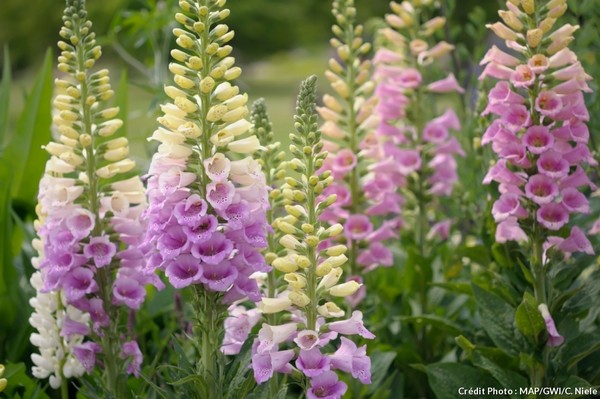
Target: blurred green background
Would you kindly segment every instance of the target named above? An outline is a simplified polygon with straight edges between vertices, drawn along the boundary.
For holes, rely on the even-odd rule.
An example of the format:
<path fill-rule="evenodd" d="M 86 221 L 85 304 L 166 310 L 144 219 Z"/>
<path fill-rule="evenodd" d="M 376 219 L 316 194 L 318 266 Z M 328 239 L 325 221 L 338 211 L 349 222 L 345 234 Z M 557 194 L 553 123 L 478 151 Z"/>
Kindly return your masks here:
<path fill-rule="evenodd" d="M 227 4 L 232 12 L 226 23 L 237 33 L 233 43 L 236 59 L 245 71 L 238 84 L 253 100 L 260 97 L 266 98 L 276 133 L 285 140 L 292 127 L 292 117 L 297 84 L 309 74 L 323 75 L 329 55 L 328 42 L 333 19 L 330 13 L 331 2 L 319 0 L 229 0 Z M 117 83 L 122 70 L 128 70 L 128 120 L 136 128 L 129 131 L 133 155 L 143 169 L 152 149 L 145 141 L 154 128 L 154 113 L 163 96 L 161 88 L 168 80 L 168 50 L 174 44 L 170 31 L 173 26 L 173 10 L 178 2 L 171 0 L 88 0 L 88 11 L 104 52 L 101 66 L 110 67 L 113 83 Z M 8 45 L 14 81 L 12 88 L 10 109 L 13 120 L 23 105 L 23 92 L 31 87 L 34 74 L 39 68 L 46 48 L 55 49 L 63 7 L 62 0 L 1 0 L 0 5 L 0 47 Z M 456 32 L 447 32 L 470 48 L 477 39 L 460 28 L 474 17 L 492 21 L 498 2 L 494 0 L 483 2 L 478 0 L 442 1 L 445 9 L 451 11 Z M 371 37 L 389 6 L 387 0 L 356 0 L 359 18 L 366 25 L 367 37 Z M 320 90 L 326 90 L 326 82 L 320 78 Z M 0 52 L 0 66 L 5 56 Z M 463 63 L 465 71 L 470 67 Z"/>

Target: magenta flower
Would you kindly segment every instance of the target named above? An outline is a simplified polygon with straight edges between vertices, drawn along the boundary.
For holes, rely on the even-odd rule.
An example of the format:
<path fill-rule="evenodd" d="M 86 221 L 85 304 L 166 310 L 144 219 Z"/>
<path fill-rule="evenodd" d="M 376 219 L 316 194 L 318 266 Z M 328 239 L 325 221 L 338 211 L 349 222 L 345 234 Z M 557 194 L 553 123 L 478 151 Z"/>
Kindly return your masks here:
<path fill-rule="evenodd" d="M 183 288 L 192 284 L 199 282 L 201 275 L 202 277 L 203 270 L 198 259 L 188 254 L 184 254 L 179 256 L 176 258 L 169 261 L 165 269 L 165 273 L 171 284 L 176 288 Z"/>
<path fill-rule="evenodd" d="M 359 379 L 364 384 L 371 384 L 371 360 L 366 354 L 366 345 L 361 346 L 360 348 L 352 341 L 342 336 L 340 346 L 334 354 L 330 355 L 331 363 L 331 367 L 342 370 L 351 374 L 355 378 Z"/>
<path fill-rule="evenodd" d="M 347 385 L 343 382 L 339 380 L 337 374 L 331 371 L 326 371 L 311 379 L 311 387 L 307 392 L 307 399 L 340 399 L 347 390 Z"/>
<path fill-rule="evenodd" d="M 308 350 L 300 350 L 300 352 L 295 363 L 297 368 L 306 376 L 310 378 L 316 377 L 326 371 L 330 371 L 330 357 L 322 354 L 319 349 L 315 347 L 315 348 Z"/>
<path fill-rule="evenodd" d="M 96 354 L 101 352 L 101 346 L 93 342 L 88 341 L 73 347 L 73 352 L 77 359 L 89 374 L 93 369 L 96 362 Z"/>
<path fill-rule="evenodd" d="M 120 356 L 128 362 L 127 367 L 127 373 L 135 375 L 138 378 L 141 370 L 142 356 L 141 351 L 136 341 L 132 340 L 124 343 L 122 347 L 122 351 Z"/>
<path fill-rule="evenodd" d="M 538 308 L 545 322 L 548 334 L 548 338 L 547 345 L 553 347 L 560 346 L 564 342 L 564 338 L 559 334 L 557 330 L 553 319 L 546 304 L 539 304 Z"/>
<path fill-rule="evenodd" d="M 275 351 L 266 352 L 263 354 L 253 353 L 251 364 L 256 382 L 261 385 L 272 377 L 274 372 L 287 373 L 291 372 L 292 368 L 289 362 L 293 359 L 295 355 L 293 350 Z"/>
<path fill-rule="evenodd" d="M 94 263 L 97 268 L 100 268 L 106 266 L 111 262 L 112 258 L 116 253 L 116 247 L 105 235 L 100 237 L 92 237 L 87 245 L 84 246 L 83 254 L 89 258 L 93 258 Z"/>
<path fill-rule="evenodd" d="M 334 322 L 328 325 L 329 329 L 338 333 L 346 335 L 359 335 L 364 338 L 369 339 L 375 338 L 375 335 L 373 334 L 365 328 L 362 319 L 362 312 L 358 311 L 353 311 L 351 318 L 346 320 Z"/>

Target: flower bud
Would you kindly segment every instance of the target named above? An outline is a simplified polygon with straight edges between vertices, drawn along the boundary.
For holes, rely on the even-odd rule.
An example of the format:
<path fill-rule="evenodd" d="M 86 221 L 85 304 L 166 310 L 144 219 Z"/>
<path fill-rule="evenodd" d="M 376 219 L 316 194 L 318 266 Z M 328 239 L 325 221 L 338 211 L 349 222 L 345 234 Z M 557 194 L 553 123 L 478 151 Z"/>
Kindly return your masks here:
<path fill-rule="evenodd" d="M 292 301 L 287 297 L 284 296 L 276 298 L 263 298 L 257 305 L 258 309 L 262 311 L 263 313 L 268 314 L 276 313 L 285 310 L 292 305 Z"/>
<path fill-rule="evenodd" d="M 323 234 L 324 238 L 335 237 L 342 233 L 343 231 L 343 227 L 340 223 L 336 223 L 325 230 Z"/>
<path fill-rule="evenodd" d="M 291 250 L 295 250 L 302 247 L 303 245 L 293 236 L 289 234 L 285 234 L 280 240 L 280 244 L 286 248 Z"/>
<path fill-rule="evenodd" d="M 289 285 L 293 290 L 300 290 L 306 287 L 307 282 L 305 277 L 297 273 L 288 273 L 284 275 L 284 279 Z"/>
<path fill-rule="evenodd" d="M 328 289 L 334 286 L 339 280 L 343 272 L 344 271 L 340 268 L 337 268 L 333 269 L 322 278 L 318 285 L 317 289 Z"/>
<path fill-rule="evenodd" d="M 329 293 L 333 296 L 340 297 L 344 297 L 352 295 L 363 285 L 353 281 L 349 281 L 344 283 L 334 286 L 329 289 Z"/>
<path fill-rule="evenodd" d="M 338 307 L 335 303 L 331 302 L 327 302 L 317 308 L 317 311 L 321 316 L 326 317 L 343 317 L 345 313 L 342 309 Z"/>
<path fill-rule="evenodd" d="M 544 33 L 542 29 L 537 28 L 535 29 L 531 29 L 527 31 L 527 42 L 530 48 L 535 48 L 538 46 L 542 39 Z"/>
<path fill-rule="evenodd" d="M 300 307 L 304 307 L 308 305 L 310 303 L 310 299 L 304 292 L 300 291 L 291 291 L 288 295 L 289 300 L 296 306 Z"/>
<path fill-rule="evenodd" d="M 297 262 L 296 262 L 288 256 L 286 256 L 286 257 L 274 259 L 271 264 L 276 269 L 282 272 L 287 273 L 295 272 L 298 268 Z"/>

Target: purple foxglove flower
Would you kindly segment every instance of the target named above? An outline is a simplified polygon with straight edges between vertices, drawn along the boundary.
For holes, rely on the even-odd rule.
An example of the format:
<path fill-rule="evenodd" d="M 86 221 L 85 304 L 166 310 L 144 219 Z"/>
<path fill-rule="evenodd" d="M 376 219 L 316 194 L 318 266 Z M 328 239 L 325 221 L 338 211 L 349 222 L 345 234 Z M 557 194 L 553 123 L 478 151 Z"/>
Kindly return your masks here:
<path fill-rule="evenodd" d="M 296 367 L 305 375 L 310 378 L 315 377 L 330 369 L 330 360 L 328 356 L 323 355 L 317 347 L 308 350 L 301 349 L 298 357 L 296 361 Z"/>
<path fill-rule="evenodd" d="M 203 242 L 209 239 L 217 229 L 218 225 L 218 220 L 215 216 L 211 215 L 205 215 L 200 217 L 199 217 L 196 225 L 192 227 L 188 226 L 182 226 L 183 231 L 189 241 L 195 244 L 198 243 Z"/>
<path fill-rule="evenodd" d="M 342 178 L 353 169 L 355 168 L 357 162 L 357 158 L 355 154 L 351 150 L 347 149 L 342 150 L 338 151 L 334 159 L 331 169 L 334 174 L 340 178 Z"/>
<path fill-rule="evenodd" d="M 99 288 L 93 277 L 94 275 L 93 271 L 84 267 L 77 267 L 69 272 L 64 278 L 62 283 L 66 293 L 67 301 L 74 302 L 82 298 L 87 294 L 95 292 Z"/>
<path fill-rule="evenodd" d="M 116 253 L 116 247 L 105 235 L 100 237 L 92 237 L 87 245 L 84 246 L 84 255 L 88 257 L 93 259 L 96 267 L 99 268 L 106 266 L 110 263 L 112 258 Z"/>
<path fill-rule="evenodd" d="M 343 382 L 339 380 L 337 374 L 332 371 L 326 371 L 310 380 L 311 386 L 307 393 L 307 399 L 340 399 L 347 390 L 347 385 Z"/>
<path fill-rule="evenodd" d="M 118 305 L 123 303 L 131 309 L 139 309 L 144 300 L 146 291 L 139 281 L 125 276 L 118 276 L 113 287 L 113 302 Z"/>
<path fill-rule="evenodd" d="M 349 373 L 355 378 L 359 379 L 364 384 L 371 384 L 371 360 L 366 354 L 366 345 L 361 346 L 360 348 L 353 342 L 345 337 L 341 337 L 341 344 L 337 351 L 330 356 L 332 368 L 339 369 Z"/>
<path fill-rule="evenodd" d="M 79 335 L 84 336 L 89 335 L 90 331 L 88 325 L 73 320 L 68 316 L 66 316 L 63 322 L 63 326 L 59 336 L 70 337 L 74 335 Z"/>
<path fill-rule="evenodd" d="M 347 219 L 344 225 L 344 229 L 348 238 L 355 240 L 359 240 L 363 239 L 373 231 L 373 227 L 368 217 L 364 215 L 350 215 Z"/>
<path fill-rule="evenodd" d="M 66 224 L 73 236 L 79 239 L 86 237 L 90 234 L 95 225 L 94 215 L 90 212 L 82 208 L 77 208 L 66 220 Z"/>
<path fill-rule="evenodd" d="M 560 97 L 553 91 L 549 90 L 540 92 L 537 97 L 535 103 L 535 109 L 543 115 L 548 117 L 552 117 L 556 115 L 561 109 L 563 105 Z"/>
<path fill-rule="evenodd" d="M 319 343 L 319 335 L 316 331 L 310 330 L 304 330 L 300 331 L 294 341 L 301 349 L 305 351 L 309 351 L 316 347 Z"/>
<path fill-rule="evenodd" d="M 562 205 L 571 213 L 578 213 L 585 214 L 590 213 L 589 201 L 585 195 L 576 189 L 571 187 L 567 187 L 561 191 L 562 201 Z"/>
<path fill-rule="evenodd" d="M 355 335 L 357 334 L 364 338 L 369 339 L 375 338 L 375 335 L 373 334 L 365 328 L 362 319 L 362 312 L 358 311 L 353 311 L 351 318 L 346 320 L 334 322 L 329 324 L 328 326 L 330 330 L 346 335 Z"/>
<path fill-rule="evenodd" d="M 525 186 L 525 193 L 527 197 L 537 204 L 542 205 L 551 203 L 559 193 L 558 185 L 549 177 L 542 174 L 538 174 L 530 177 Z"/>
<path fill-rule="evenodd" d="M 288 340 L 297 330 L 297 323 L 288 323 L 283 325 L 273 326 L 264 323 L 259 331 L 256 352 L 261 353 L 270 352 L 280 344 Z"/>
<path fill-rule="evenodd" d="M 451 73 L 445 78 L 431 83 L 427 85 L 427 89 L 432 92 L 439 93 L 444 93 L 453 92 L 464 93 L 464 89 L 460 85 L 456 79 L 455 75 Z"/>
<path fill-rule="evenodd" d="M 517 241 L 521 242 L 528 241 L 528 236 L 523 230 L 520 226 L 516 217 L 510 216 L 505 219 L 498 224 L 495 235 L 495 240 L 500 243 L 504 243 L 508 241 Z"/>
<path fill-rule="evenodd" d="M 567 209 L 561 204 L 557 203 L 547 203 L 542 205 L 541 205 L 537 212 L 537 219 L 540 224 L 549 230 L 553 231 L 558 230 L 565 225 L 568 221 L 569 217 L 569 213 Z"/>
<path fill-rule="evenodd" d="M 203 264 L 203 272 L 200 277 L 200 281 L 207 285 L 211 290 L 219 292 L 225 292 L 232 286 L 238 275 L 238 271 L 231 262 L 225 260 L 217 264 L 208 264 L 210 263 Z"/>
<path fill-rule="evenodd" d="M 388 267 L 393 265 L 393 255 L 390 249 L 384 245 L 380 242 L 375 241 L 367 248 L 361 252 L 357 258 L 357 263 L 362 266 L 367 270 L 371 270 L 378 265 L 384 266 Z"/>
<path fill-rule="evenodd" d="M 157 247 L 160 252 L 163 259 L 166 260 L 175 258 L 182 253 L 186 252 L 189 246 L 188 238 L 181 226 L 177 225 L 170 225 L 165 230 L 163 235 L 159 239 L 157 243 Z"/>
<path fill-rule="evenodd" d="M 226 181 L 224 182 L 212 182 L 207 185 L 207 200 L 215 210 L 222 212 L 232 203 L 233 198 L 235 194 L 235 186 L 230 182 Z"/>
<path fill-rule="evenodd" d="M 274 372 L 286 373 L 290 373 L 292 369 L 289 363 L 295 355 L 293 350 L 285 350 L 283 351 L 274 351 L 266 352 L 262 354 L 253 352 L 251 364 L 251 368 L 253 369 L 255 379 L 258 384 L 262 384 L 271 378 Z"/>
<path fill-rule="evenodd" d="M 234 355 L 238 354 L 242 346 L 247 339 L 253 327 L 257 324 L 261 317 L 261 315 L 257 309 L 252 309 L 248 310 L 242 306 L 236 305 L 232 305 L 229 309 L 229 315 L 225 320 L 224 324 L 225 330 L 225 335 L 221 349 L 222 352 L 227 355 Z"/>
<path fill-rule="evenodd" d="M 528 214 L 521 204 L 520 200 L 520 196 L 514 193 L 507 192 L 502 194 L 498 200 L 494 202 L 492 209 L 492 214 L 496 222 L 500 222 L 510 217 L 515 217 L 520 218 L 527 217 Z"/>
<path fill-rule="evenodd" d="M 141 370 L 141 364 L 143 360 L 143 356 L 138 344 L 135 340 L 124 342 L 120 356 L 128 362 L 126 370 L 128 374 L 132 374 L 139 378 Z"/>
<path fill-rule="evenodd" d="M 165 273 L 171 284 L 176 288 L 184 288 L 199 281 L 203 273 L 203 268 L 201 265 L 199 260 L 193 256 L 188 254 L 178 256 L 177 258 L 168 261 L 165 269 Z"/>
<path fill-rule="evenodd" d="M 553 347 L 560 346 L 564 342 L 564 338 L 559 334 L 557 330 L 553 319 L 546 304 L 539 304 L 538 308 L 545 322 L 547 331 L 549 336 L 548 338 L 547 345 Z"/>
<path fill-rule="evenodd" d="M 197 227 L 202 222 L 202 217 L 206 214 L 207 208 L 206 202 L 197 194 L 191 194 L 186 200 L 179 203 L 175 206 L 173 214 L 181 226 L 187 226 L 191 228 Z"/>
<path fill-rule="evenodd" d="M 554 143 L 554 137 L 546 126 L 540 126 L 531 126 L 528 128 L 523 136 L 523 143 L 532 154 L 538 155 L 543 153 L 547 151 L 551 148 Z"/>
<path fill-rule="evenodd" d="M 96 343 L 90 341 L 77 345 L 73 347 L 73 352 L 77 359 L 89 374 L 93 370 L 96 360 L 96 354 L 101 352 L 101 347 Z"/>
<path fill-rule="evenodd" d="M 207 264 L 214 265 L 218 265 L 225 260 L 229 258 L 232 253 L 235 244 L 223 234 L 218 232 L 214 232 L 209 239 L 194 244 L 191 249 L 192 255 Z"/>
<path fill-rule="evenodd" d="M 236 230 L 243 228 L 249 220 L 250 212 L 249 206 L 247 201 L 242 200 L 228 206 L 223 215 L 223 217 L 228 221 L 227 226 L 229 229 Z"/>
<path fill-rule="evenodd" d="M 582 230 L 578 227 L 574 226 L 571 230 L 569 237 L 561 241 L 557 246 L 557 248 L 567 254 L 570 254 L 576 252 L 583 252 L 589 255 L 594 255 L 595 253 L 594 249 L 591 243 Z"/>

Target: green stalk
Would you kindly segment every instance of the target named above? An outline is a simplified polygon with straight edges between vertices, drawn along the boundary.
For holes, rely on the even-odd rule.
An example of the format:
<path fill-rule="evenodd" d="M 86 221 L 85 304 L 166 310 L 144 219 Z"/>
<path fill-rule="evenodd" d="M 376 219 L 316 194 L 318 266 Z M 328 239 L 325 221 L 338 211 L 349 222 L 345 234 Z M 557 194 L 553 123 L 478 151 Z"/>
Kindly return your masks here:
<path fill-rule="evenodd" d="M 91 235 L 96 236 L 102 235 L 102 226 L 99 211 L 98 180 L 96 173 L 95 156 L 95 138 L 92 132 L 92 112 L 91 107 L 87 102 L 90 91 L 88 84 L 88 74 L 80 82 L 80 104 L 83 120 L 83 133 L 89 135 L 91 139 L 90 144 L 85 147 L 86 161 L 86 173 L 89 184 L 88 190 L 88 208 L 94 216 L 95 222 Z M 115 358 L 119 341 L 112 324 L 101 341 L 104 357 L 104 381 L 106 390 L 119 397 L 121 390 L 118 384 L 119 366 Z M 118 323 L 118 317 L 116 309 L 112 306 L 111 297 L 112 280 L 111 275 L 111 266 L 98 269 L 96 277 L 100 290 L 99 295 L 110 320 Z M 76 46 L 76 54 L 79 71 L 87 71 L 85 60 L 84 38 L 79 37 L 79 42 Z M 73 18 L 73 30 L 78 36 L 82 20 L 78 18 Z"/>
<path fill-rule="evenodd" d="M 311 265 L 307 270 L 307 294 L 311 302 L 306 306 L 307 320 L 307 328 L 316 332 L 317 308 L 318 301 L 317 294 L 317 278 L 316 271 L 318 259 L 317 253 L 314 247 L 308 245 L 308 253 L 307 255 Z M 317 218 L 315 210 L 316 198 L 314 187 L 308 184 L 307 202 L 308 218 L 308 224 L 312 226 L 317 226 Z M 307 177 L 314 176 L 315 170 L 314 160 L 312 154 L 307 157 Z"/>

